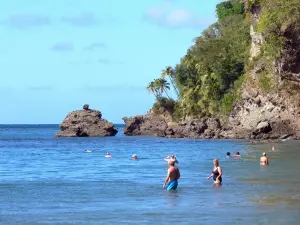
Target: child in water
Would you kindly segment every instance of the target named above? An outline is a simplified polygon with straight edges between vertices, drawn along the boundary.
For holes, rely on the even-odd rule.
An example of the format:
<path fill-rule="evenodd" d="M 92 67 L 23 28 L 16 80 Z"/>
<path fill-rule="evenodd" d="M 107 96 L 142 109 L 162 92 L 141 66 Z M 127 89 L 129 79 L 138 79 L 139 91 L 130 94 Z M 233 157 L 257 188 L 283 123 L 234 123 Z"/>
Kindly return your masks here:
<path fill-rule="evenodd" d="M 107 154 L 106 152 L 105 158 L 112 158 L 111 154 L 108 152 Z"/>
<path fill-rule="evenodd" d="M 231 155 L 230 152 L 227 152 L 226 157 L 226 159 L 230 159 Z"/>
<path fill-rule="evenodd" d="M 241 156 L 239 152 L 238 152 L 232 157 L 235 158 L 241 158 Z"/>

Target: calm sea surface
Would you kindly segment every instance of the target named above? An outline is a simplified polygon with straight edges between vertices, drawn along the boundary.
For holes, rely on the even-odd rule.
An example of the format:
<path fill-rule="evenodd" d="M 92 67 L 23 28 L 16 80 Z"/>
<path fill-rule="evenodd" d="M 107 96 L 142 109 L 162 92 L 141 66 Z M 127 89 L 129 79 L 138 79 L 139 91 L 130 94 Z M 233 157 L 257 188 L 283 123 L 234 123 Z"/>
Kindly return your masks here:
<path fill-rule="evenodd" d="M 263 224 L 298 224 L 300 220 L 300 142 L 290 141 L 273 144 L 249 144 L 245 141 L 223 140 L 203 140 L 169 139 L 150 137 L 125 137 L 121 130 L 116 137 L 94 138 L 54 138 L 54 134 L 58 131 L 58 125 L 0 125 L 0 225 L 71 224 L 85 225 L 98 224 Z M 163 181 L 166 175 L 167 165 L 163 158 L 173 153 L 178 157 L 181 176 L 177 192 L 169 192 L 162 189 Z M 223 169 L 223 187 L 214 188 L 211 181 L 205 179 L 212 171 L 214 158 L 218 158 Z M 259 157 L 264 150 L 269 157 L 270 167 L 259 167 Z M 225 160 L 226 151 L 234 153 L 239 150 L 244 160 Z M 135 161 L 130 158 L 135 152 L 141 160 Z M 113 159 L 104 158 L 105 152 L 111 152 Z M 97 150 L 92 153 L 84 153 L 85 149 Z M 271 150 L 275 145 L 275 151 Z"/>

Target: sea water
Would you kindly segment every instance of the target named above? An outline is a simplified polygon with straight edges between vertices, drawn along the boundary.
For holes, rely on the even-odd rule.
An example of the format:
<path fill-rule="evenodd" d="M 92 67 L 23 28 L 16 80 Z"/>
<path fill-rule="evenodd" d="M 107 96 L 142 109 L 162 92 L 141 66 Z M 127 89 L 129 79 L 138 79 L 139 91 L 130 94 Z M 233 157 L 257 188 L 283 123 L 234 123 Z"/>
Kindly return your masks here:
<path fill-rule="evenodd" d="M 98 224 L 281 224 L 298 223 L 300 219 L 300 162 L 300 141 L 288 141 L 280 143 L 252 144 L 239 140 L 213 140 L 167 139 L 155 137 L 125 137 L 122 130 L 114 137 L 86 138 L 55 138 L 54 134 L 58 131 L 58 125 L 1 125 L 0 130 L 0 225 L 71 224 L 85 225 Z M 179 161 L 178 165 L 181 175 L 177 192 L 168 192 L 162 188 L 168 167 L 164 157 L 174 153 Z M 220 188 L 213 187 L 212 180 L 206 180 L 213 170 L 213 158 L 218 158 L 223 169 L 223 184 Z M 269 166 L 263 167 L 259 165 L 259 158 L 262 152 L 266 152 L 270 162 Z M 225 160 L 226 151 L 233 154 L 238 151 L 242 154 L 242 160 Z M 137 154 L 139 160 L 135 161 L 131 159 L 131 154 Z M 104 158 L 107 152 L 111 153 L 112 159 Z M 91 153 L 84 153 L 85 149 L 96 150 Z"/>

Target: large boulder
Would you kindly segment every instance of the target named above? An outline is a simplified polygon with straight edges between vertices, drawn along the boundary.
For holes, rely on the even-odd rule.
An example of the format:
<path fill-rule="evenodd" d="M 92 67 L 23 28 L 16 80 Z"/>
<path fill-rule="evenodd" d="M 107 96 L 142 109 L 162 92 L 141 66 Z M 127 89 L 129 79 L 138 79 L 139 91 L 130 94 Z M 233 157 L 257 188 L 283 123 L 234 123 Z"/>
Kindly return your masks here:
<path fill-rule="evenodd" d="M 196 119 L 184 121 L 178 124 L 174 123 L 168 123 L 164 118 L 151 114 L 147 114 L 149 115 L 137 116 L 129 118 L 125 117 L 122 119 L 125 121 L 126 125 L 124 130 L 124 134 L 128 136 L 136 136 L 140 135 L 147 136 L 156 136 L 172 138 L 191 138 L 195 139 L 204 138 L 220 138 L 220 132 L 221 128 L 219 119 L 212 118 L 214 119 L 207 118 L 200 120 Z"/>
<path fill-rule="evenodd" d="M 64 121 L 60 125 L 61 131 L 56 134 L 57 137 L 87 137 L 110 136 L 115 136 L 118 131 L 114 128 L 114 124 L 109 122 L 106 120 L 102 119 L 102 115 L 100 111 L 96 110 L 92 110 L 87 107 L 83 107 L 86 109 L 74 111 L 68 114 Z"/>
<path fill-rule="evenodd" d="M 208 129 L 212 130 L 216 130 L 220 128 L 220 121 L 218 119 L 214 118 L 208 118 L 206 121 L 206 122 Z"/>
<path fill-rule="evenodd" d="M 165 132 L 168 126 L 167 122 L 162 118 L 158 116 L 150 115 L 146 115 L 142 116 L 137 116 L 129 118 L 125 117 L 123 119 L 126 124 L 125 128 L 124 129 L 124 134 L 130 136 L 139 136 L 137 135 L 146 136 L 156 136 L 165 137 L 166 133 Z"/>
<path fill-rule="evenodd" d="M 84 110 L 89 110 L 89 104 L 85 104 L 83 107 Z"/>
<path fill-rule="evenodd" d="M 258 134 L 261 133 L 265 133 L 265 134 L 271 131 L 272 129 L 269 122 L 265 121 L 266 122 L 260 122 L 257 126 L 254 132 L 254 133 Z"/>

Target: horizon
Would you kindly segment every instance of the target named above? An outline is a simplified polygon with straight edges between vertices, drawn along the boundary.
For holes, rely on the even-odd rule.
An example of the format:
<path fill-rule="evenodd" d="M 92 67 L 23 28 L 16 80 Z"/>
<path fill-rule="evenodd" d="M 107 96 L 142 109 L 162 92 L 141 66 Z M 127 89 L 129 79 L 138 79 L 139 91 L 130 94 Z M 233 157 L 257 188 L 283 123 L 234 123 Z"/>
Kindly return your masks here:
<path fill-rule="evenodd" d="M 2 56 L 0 62 L 1 73 L 4 74 L 0 87 L 0 92 L 4 97 L 2 102 L 3 108 L 0 113 L 0 124 L 60 124 L 69 112 L 80 109 L 85 104 L 89 104 L 91 108 L 100 110 L 106 120 L 119 124 L 123 123 L 121 118 L 125 116 L 130 117 L 147 113 L 155 101 L 154 96 L 148 94 L 146 87 L 153 79 L 159 77 L 166 66 L 173 66 L 177 64 L 192 44 L 195 37 L 200 36 L 201 32 L 216 20 L 215 7 L 221 0 L 217 0 L 201 3 L 196 0 L 185 1 L 179 0 L 128 1 L 124 2 L 116 1 L 92 0 L 88 2 L 81 0 L 55 0 L 51 1 L 29 0 L 14 0 L 3 3 L 0 12 L 0 31 L 2 32 L 0 46 Z M 170 96 L 175 98 L 175 94 L 171 89 Z"/>

